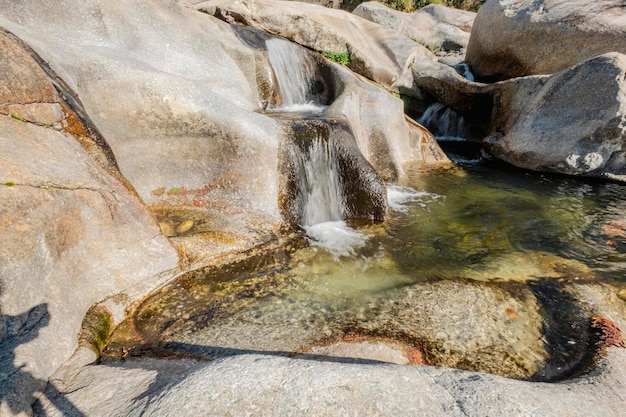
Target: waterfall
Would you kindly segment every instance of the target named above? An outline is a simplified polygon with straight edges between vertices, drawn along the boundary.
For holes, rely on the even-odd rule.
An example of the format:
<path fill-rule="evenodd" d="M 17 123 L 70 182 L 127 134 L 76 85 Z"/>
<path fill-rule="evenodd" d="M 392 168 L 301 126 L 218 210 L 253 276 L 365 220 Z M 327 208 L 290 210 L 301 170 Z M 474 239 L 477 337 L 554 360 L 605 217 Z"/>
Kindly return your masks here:
<path fill-rule="evenodd" d="M 274 72 L 281 101 L 276 110 L 288 112 L 301 111 L 321 111 L 324 107 L 316 103 L 315 97 L 310 88 L 314 84 L 316 75 L 316 64 L 306 49 L 292 42 L 282 39 L 274 38 L 266 41 L 267 50 L 270 64 Z"/>
<path fill-rule="evenodd" d="M 311 245 L 322 248 L 337 258 L 343 256 L 354 256 L 357 249 L 365 244 L 367 237 L 362 233 L 348 226 L 346 219 L 359 219 L 365 221 L 382 221 L 388 216 L 388 205 L 386 187 L 371 165 L 360 152 L 351 129 L 345 120 L 308 117 L 303 119 L 287 118 L 281 115 L 287 135 L 280 149 L 280 157 L 282 170 L 279 199 L 283 216 L 287 223 L 303 229 Z"/>
<path fill-rule="evenodd" d="M 311 141 L 307 149 L 296 158 L 296 172 L 301 173 L 296 180 L 301 193 L 303 212 L 301 221 L 303 226 L 310 226 L 320 223 L 331 221 L 343 220 L 345 214 L 343 210 L 344 205 L 342 193 L 343 186 L 339 173 L 337 156 L 335 147 L 322 137 L 316 136 Z"/>
<path fill-rule="evenodd" d="M 432 132 L 435 137 L 440 138 L 467 138 L 467 132 L 464 118 L 445 105 L 437 102 L 429 106 L 417 122 Z"/>
<path fill-rule="evenodd" d="M 448 107 L 438 102 L 429 106 L 421 117 L 418 122 L 432 132 L 434 136 L 440 139 L 444 138 L 448 139 L 457 138 L 467 138 L 468 132 L 464 118 Z M 463 62 L 452 67 L 461 75 L 469 81 L 474 81 L 474 76 L 469 65 Z"/>

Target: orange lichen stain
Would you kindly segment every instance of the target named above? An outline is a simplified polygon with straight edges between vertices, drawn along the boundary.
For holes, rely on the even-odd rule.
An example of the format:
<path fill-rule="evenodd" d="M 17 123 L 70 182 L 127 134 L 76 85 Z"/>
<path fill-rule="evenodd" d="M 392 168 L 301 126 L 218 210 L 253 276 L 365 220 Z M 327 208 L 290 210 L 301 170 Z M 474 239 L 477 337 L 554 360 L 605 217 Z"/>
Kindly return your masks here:
<path fill-rule="evenodd" d="M 151 192 L 153 195 L 158 197 L 164 195 L 166 191 L 165 187 L 161 187 L 157 189 L 156 189 Z"/>
<path fill-rule="evenodd" d="M 432 364 L 421 349 L 417 347 L 409 345 L 403 341 L 387 337 L 379 336 L 371 336 L 355 333 L 348 333 L 342 337 L 343 342 L 353 343 L 372 342 L 376 342 L 395 345 L 404 350 L 409 364 L 432 365 Z"/>
<path fill-rule="evenodd" d="M 407 348 L 406 352 L 408 361 L 409 361 L 409 364 L 430 365 L 429 361 L 425 359 L 424 355 L 419 349 L 415 348 Z"/>
<path fill-rule="evenodd" d="M 72 135 L 80 137 L 89 137 L 90 133 L 83 123 L 79 120 L 73 112 L 66 109 L 64 109 L 64 115 L 65 117 L 63 131 Z"/>
<path fill-rule="evenodd" d="M 517 314 L 512 308 L 508 307 L 505 310 L 506 316 L 512 319 L 518 317 Z"/>
<path fill-rule="evenodd" d="M 597 332 L 599 339 L 599 343 L 606 346 L 615 346 L 624 348 L 626 345 L 623 339 L 621 330 L 614 322 L 609 319 L 601 317 L 593 317 L 591 320 L 591 327 Z"/>

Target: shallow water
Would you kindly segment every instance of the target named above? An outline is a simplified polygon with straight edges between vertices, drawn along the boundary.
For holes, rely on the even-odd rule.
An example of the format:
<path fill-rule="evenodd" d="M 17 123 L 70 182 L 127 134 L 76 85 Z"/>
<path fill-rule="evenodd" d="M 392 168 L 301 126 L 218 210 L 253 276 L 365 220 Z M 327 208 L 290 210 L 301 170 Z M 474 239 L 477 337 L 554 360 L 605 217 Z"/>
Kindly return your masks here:
<path fill-rule="evenodd" d="M 605 281 L 622 284 L 626 278 L 626 186 L 509 171 L 479 164 L 440 172 L 412 175 L 404 184 L 389 186 L 390 205 L 394 210 L 390 220 L 380 225 L 363 226 L 349 232 L 341 225 L 341 233 L 355 233 L 353 246 L 327 251 L 320 243 L 329 233 L 327 228 L 312 244 L 285 244 L 255 253 L 243 261 L 221 268 L 208 268 L 187 274 L 172 286 L 148 299 L 115 337 L 107 354 L 114 359 L 120 349 L 133 350 L 137 356 L 147 353 L 215 357 L 261 351 L 270 354 L 292 355 L 342 340 L 353 334 L 397 340 L 421 351 L 427 363 L 490 372 L 514 378 L 546 380 L 562 379 L 587 360 L 590 343 L 588 311 L 578 305 L 567 289 L 569 283 Z M 142 344 L 126 339 L 129 325 L 143 340 Z"/>

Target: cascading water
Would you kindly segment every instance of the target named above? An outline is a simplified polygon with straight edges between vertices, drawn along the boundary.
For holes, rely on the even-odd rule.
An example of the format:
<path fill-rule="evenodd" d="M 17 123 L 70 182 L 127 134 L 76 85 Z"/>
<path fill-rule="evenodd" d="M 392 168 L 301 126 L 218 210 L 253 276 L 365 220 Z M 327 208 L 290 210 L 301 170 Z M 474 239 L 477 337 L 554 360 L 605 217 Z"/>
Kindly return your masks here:
<path fill-rule="evenodd" d="M 438 102 L 430 105 L 417 122 L 431 131 L 436 138 L 450 140 L 454 138 L 468 138 L 468 133 L 466 123 L 464 118 L 448 107 Z M 453 67 L 457 72 L 469 81 L 474 81 L 474 77 L 469 66 L 464 62 Z"/>
<path fill-rule="evenodd" d="M 356 249 L 365 243 L 366 237 L 346 224 L 345 220 L 351 218 L 378 220 L 384 218 L 387 209 L 386 194 L 383 183 L 359 151 L 350 128 L 343 122 L 327 119 L 321 115 L 327 107 L 322 104 L 322 88 L 325 84 L 324 73 L 312 52 L 292 42 L 274 38 L 266 41 L 269 61 L 274 73 L 280 98 L 279 104 L 272 109 L 285 121 L 285 126 L 291 126 L 285 159 L 290 171 L 284 175 L 289 179 L 284 191 L 284 215 L 288 223 L 297 224 L 304 229 L 312 245 L 323 247 L 335 257 L 354 255 Z"/>
<path fill-rule="evenodd" d="M 289 138 L 282 146 L 281 158 L 283 162 L 283 181 L 281 187 L 281 196 L 283 214 L 288 223 L 300 226 L 306 233 L 312 245 L 324 248 L 335 257 L 354 255 L 356 249 L 365 243 L 366 237 L 348 226 L 344 219 L 354 219 L 381 220 L 385 218 L 387 211 L 385 186 L 371 166 L 359 152 L 351 131 L 343 120 L 310 118 L 302 120 L 294 119 L 286 122 L 285 128 L 290 129 Z"/>
<path fill-rule="evenodd" d="M 364 245 L 366 240 L 365 236 L 347 225 L 344 220 L 346 218 L 344 197 L 342 191 L 344 187 L 340 175 L 338 163 L 337 150 L 333 144 L 318 136 L 311 141 L 307 150 L 298 159 L 297 168 L 302 174 L 296 179 L 302 192 L 303 203 L 302 226 L 313 245 L 321 247 L 331 253 L 334 257 L 354 255 L 355 249 Z"/>
<path fill-rule="evenodd" d="M 292 42 L 286 40 L 274 38 L 266 41 L 269 60 L 276 79 L 281 101 L 275 110 L 283 112 L 318 112 L 325 108 L 316 102 L 316 98 L 310 86 L 314 85 L 316 69 L 316 64 L 304 48 Z"/>
<path fill-rule="evenodd" d="M 306 227 L 325 222 L 343 220 L 345 215 L 343 198 L 341 190 L 343 189 L 338 167 L 335 148 L 321 137 L 317 136 L 312 139 L 306 151 L 301 153 L 296 159 L 296 170 L 301 173 L 296 180 L 302 193 L 303 204 L 302 225 Z"/>
<path fill-rule="evenodd" d="M 418 121 L 418 123 L 430 130 L 436 138 L 465 138 L 467 134 L 465 121 L 463 117 L 459 115 L 450 108 L 441 103 L 437 102 L 430 105 Z"/>

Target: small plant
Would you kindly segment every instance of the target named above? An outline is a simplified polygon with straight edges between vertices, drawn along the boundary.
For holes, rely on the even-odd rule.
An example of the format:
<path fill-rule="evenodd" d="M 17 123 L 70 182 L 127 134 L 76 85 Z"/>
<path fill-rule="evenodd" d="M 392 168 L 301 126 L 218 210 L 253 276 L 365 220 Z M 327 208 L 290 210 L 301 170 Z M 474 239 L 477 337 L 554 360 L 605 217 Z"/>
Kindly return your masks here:
<path fill-rule="evenodd" d="M 417 44 L 418 43 L 426 48 L 433 53 L 443 52 L 445 50 L 441 47 L 432 45 L 427 43 L 423 41 L 417 40 Z"/>
<path fill-rule="evenodd" d="M 15 182 L 9 182 L 11 181 L 7 182 L 1 183 L 2 185 L 11 187 L 16 185 Z"/>
<path fill-rule="evenodd" d="M 10 117 L 17 120 L 24 122 L 26 122 L 26 120 L 20 116 L 15 114 L 11 114 Z"/>
<path fill-rule="evenodd" d="M 325 57 L 333 61 L 334 62 L 347 66 L 349 66 L 351 62 L 351 57 L 350 52 L 346 52 L 336 53 L 328 51 L 321 52 L 323 53 L 321 54 Z"/>
<path fill-rule="evenodd" d="M 153 190 L 151 193 L 155 196 L 159 197 L 165 194 L 166 190 L 165 187 L 160 187 L 160 188 Z"/>
<path fill-rule="evenodd" d="M 167 192 L 168 195 L 175 195 L 184 193 L 185 190 L 184 187 L 172 187 L 174 188 L 170 188 Z"/>

